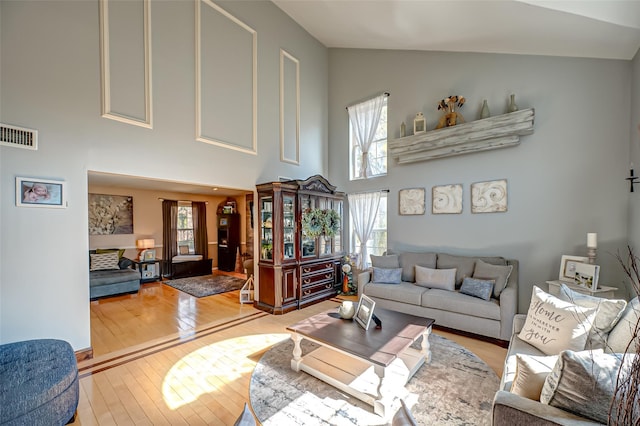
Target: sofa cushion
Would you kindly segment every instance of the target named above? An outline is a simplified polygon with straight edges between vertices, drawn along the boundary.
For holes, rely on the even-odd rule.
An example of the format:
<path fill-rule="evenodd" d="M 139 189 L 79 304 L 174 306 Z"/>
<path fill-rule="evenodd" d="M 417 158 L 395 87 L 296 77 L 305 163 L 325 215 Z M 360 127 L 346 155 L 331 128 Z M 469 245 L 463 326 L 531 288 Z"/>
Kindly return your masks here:
<path fill-rule="evenodd" d="M 585 308 L 561 300 L 541 290 L 538 286 L 533 286 L 531 301 L 524 327 L 517 336 L 549 355 L 555 355 L 566 349 L 579 351 L 583 350 L 597 310 Z"/>
<path fill-rule="evenodd" d="M 515 376 L 517 365 L 516 355 L 519 354 L 533 356 L 546 356 L 543 352 L 519 338 L 517 334 L 513 334 L 509 345 L 501 383 L 502 383 L 501 389 L 504 390 L 509 391 L 512 385 L 512 382 Z"/>
<path fill-rule="evenodd" d="M 640 313 L 640 303 L 638 297 L 637 297 L 628 302 L 626 309 L 618 323 L 609 334 L 605 351 L 608 352 L 622 353 L 627 351 L 629 343 L 634 335 L 634 331 L 639 319 Z M 638 335 L 632 344 L 629 346 L 632 350 L 640 345 L 640 335 Z"/>
<path fill-rule="evenodd" d="M 606 339 L 609 333 L 618 322 L 627 306 L 627 302 L 623 300 L 606 299 L 580 293 L 572 290 L 564 284 L 561 284 L 558 296 L 559 299 L 584 307 L 597 309 L 596 316 L 591 330 L 589 334 L 585 348 L 589 349 L 604 348 L 606 344 Z"/>
<path fill-rule="evenodd" d="M 555 365 L 558 358 L 558 355 L 546 356 L 534 356 L 522 354 L 516 354 L 516 369 L 511 388 L 511 392 L 529 399 L 539 401 L 541 392 L 547 376 L 551 372 Z"/>
<path fill-rule="evenodd" d="M 415 265 L 436 269 L 437 257 L 436 253 L 428 252 L 430 253 L 406 252 L 399 253 L 399 265 L 402 269 L 402 281 L 409 282 L 415 282 Z"/>
<path fill-rule="evenodd" d="M 382 256 L 370 255 L 371 261 L 373 267 L 384 268 L 400 268 L 398 257 L 397 255 L 390 255 Z"/>
<path fill-rule="evenodd" d="M 513 268 L 511 265 L 507 265 L 503 266 L 490 264 L 480 259 L 478 259 L 475 264 L 473 276 L 475 278 L 495 280 L 495 284 L 493 290 L 493 295 L 495 298 L 499 298 L 501 291 L 505 288 Z"/>
<path fill-rule="evenodd" d="M 456 269 L 456 285 L 461 285 L 464 277 L 470 277 L 473 275 L 476 259 L 477 258 L 464 256 L 458 256 L 446 254 L 437 254 L 437 269 Z"/>
<path fill-rule="evenodd" d="M 495 280 L 484 280 L 475 278 L 465 277 L 461 286 L 460 291 L 462 294 L 466 294 L 472 296 L 477 297 L 484 300 L 488 300 L 492 297 L 493 289 L 495 284 Z"/>
<path fill-rule="evenodd" d="M 476 317 L 492 319 L 500 321 L 500 307 L 496 300 L 485 301 L 478 298 L 460 293 L 456 291 L 450 291 L 439 289 L 428 289 L 422 295 L 422 306 L 435 309 L 464 314 L 470 317 L 476 316 Z M 468 319 L 473 322 L 473 317 Z"/>
<path fill-rule="evenodd" d="M 401 282 L 400 284 L 384 284 L 368 283 L 364 288 L 364 293 L 371 297 L 383 299 L 420 306 L 422 299 L 422 294 L 428 290 L 410 283 Z"/>
<path fill-rule="evenodd" d="M 119 269 L 118 262 L 119 260 L 117 252 L 109 252 L 105 253 L 100 253 L 90 254 L 90 271 L 106 270 L 110 270 Z"/>
<path fill-rule="evenodd" d="M 433 269 L 416 265 L 415 270 L 416 285 L 424 287 L 441 289 L 451 291 L 455 290 L 456 269 Z"/>
<path fill-rule="evenodd" d="M 593 351 L 585 351 L 575 352 L 568 349 L 560 354 L 557 362 L 552 371 L 547 377 L 542 390 L 540 401 L 544 403 L 602 423 L 607 424 L 610 405 L 614 393 L 618 371 L 621 367 L 620 355 L 600 353 Z M 626 357 L 623 369 L 629 369 L 633 355 Z"/>
<path fill-rule="evenodd" d="M 402 268 L 383 268 L 373 267 L 373 275 L 372 282 L 384 284 L 399 284 L 401 281 Z"/>

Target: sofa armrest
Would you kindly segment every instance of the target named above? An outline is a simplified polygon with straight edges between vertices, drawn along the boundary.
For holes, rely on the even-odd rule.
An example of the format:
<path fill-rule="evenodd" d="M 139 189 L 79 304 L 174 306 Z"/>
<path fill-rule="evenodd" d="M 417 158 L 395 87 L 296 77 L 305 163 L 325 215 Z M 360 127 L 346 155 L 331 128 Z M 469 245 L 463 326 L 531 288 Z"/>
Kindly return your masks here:
<path fill-rule="evenodd" d="M 500 295 L 500 315 L 501 319 L 500 338 L 506 341 L 510 340 L 513 330 L 513 319 L 516 314 L 518 304 L 517 295 L 517 291 L 515 287 L 510 285 L 503 290 Z"/>
<path fill-rule="evenodd" d="M 371 278 L 371 271 L 367 270 L 363 271 L 358 274 L 358 294 L 359 296 L 363 294 L 364 294 L 364 286 L 370 282 Z"/>
<path fill-rule="evenodd" d="M 569 425 L 573 426 L 584 425 L 597 425 L 601 424 L 591 420 L 574 415 L 558 408 L 519 396 L 510 392 L 501 390 L 497 392 L 494 398 L 492 409 L 492 426 L 533 425 Z"/>
<path fill-rule="evenodd" d="M 513 327 L 512 334 L 519 334 L 525 324 L 527 315 L 525 314 L 517 314 L 514 316 L 513 323 Z"/>
<path fill-rule="evenodd" d="M 122 269 L 132 268 L 133 266 L 133 261 L 125 257 L 121 257 L 118 263 L 119 268 Z"/>

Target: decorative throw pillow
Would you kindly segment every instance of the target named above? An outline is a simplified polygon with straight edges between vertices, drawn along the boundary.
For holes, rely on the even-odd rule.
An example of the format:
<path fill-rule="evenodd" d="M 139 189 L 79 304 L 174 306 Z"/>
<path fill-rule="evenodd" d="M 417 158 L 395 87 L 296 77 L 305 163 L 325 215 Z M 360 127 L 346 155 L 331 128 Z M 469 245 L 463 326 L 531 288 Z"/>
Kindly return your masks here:
<path fill-rule="evenodd" d="M 493 294 L 495 298 L 499 298 L 500 294 L 507 284 L 508 280 L 513 268 L 511 265 L 503 266 L 489 264 L 479 259 L 475 262 L 475 268 L 473 274 L 473 278 L 490 279 L 496 280 L 494 285 Z"/>
<path fill-rule="evenodd" d="M 119 269 L 118 262 L 118 252 L 109 252 L 107 253 L 100 253 L 90 254 L 90 271 L 103 270 Z"/>
<path fill-rule="evenodd" d="M 437 254 L 437 269 L 456 269 L 456 285 L 460 286 L 462 284 L 464 277 L 471 277 L 473 273 L 476 260 L 474 257 L 460 256 L 445 254 Z"/>
<path fill-rule="evenodd" d="M 456 269 L 434 269 L 423 267 L 416 265 L 415 267 L 416 285 L 431 288 L 444 289 L 442 290 L 454 291 L 455 289 Z"/>
<path fill-rule="evenodd" d="M 402 268 L 383 268 L 373 267 L 373 276 L 372 283 L 393 284 L 398 284 L 401 282 L 401 278 Z"/>
<path fill-rule="evenodd" d="M 623 300 L 606 299 L 580 293 L 572 290 L 564 284 L 561 284 L 558 298 L 582 307 L 593 308 L 597 310 L 593 326 L 589 334 L 585 348 L 589 349 L 604 348 L 609 333 L 618 322 L 627 306 L 627 302 Z"/>
<path fill-rule="evenodd" d="M 521 354 L 516 354 L 516 368 L 510 391 L 510 392 L 532 400 L 539 401 L 541 393 L 546 377 L 550 374 L 554 367 L 558 358 L 558 355 L 546 356 L 537 356 Z"/>
<path fill-rule="evenodd" d="M 391 268 L 400 268 L 398 257 L 397 255 L 378 256 L 374 255 L 370 255 L 372 266 L 373 267 L 390 269 Z"/>
<path fill-rule="evenodd" d="M 607 342 L 606 352 L 626 352 L 628 346 L 632 350 L 640 344 L 640 335 L 636 335 L 634 342 L 631 342 L 639 320 L 640 312 L 640 302 L 638 297 L 637 297 L 628 302 L 628 305 L 619 322 L 609 334 Z"/>
<path fill-rule="evenodd" d="M 557 362 L 552 371 L 546 378 L 540 397 L 541 402 L 596 421 L 607 425 L 610 405 L 614 393 L 617 376 L 622 363 L 620 354 L 606 354 L 601 351 L 587 351 L 575 352 L 568 349 L 560 354 Z M 628 354 L 623 365 L 623 371 L 630 371 L 633 354 Z"/>
<path fill-rule="evenodd" d="M 118 257 L 119 259 L 122 258 L 125 251 L 125 249 L 118 249 L 115 248 L 111 249 L 96 249 L 95 252 L 96 253 L 100 254 L 112 252 L 116 252 L 118 253 Z"/>
<path fill-rule="evenodd" d="M 518 337 L 548 355 L 555 355 L 566 349 L 577 351 L 583 350 L 596 313 L 596 309 L 584 308 L 561 300 L 545 292 L 536 286 L 533 287 L 531 302 L 524 325 Z"/>
<path fill-rule="evenodd" d="M 399 254 L 399 266 L 403 268 L 402 275 L 402 281 L 409 282 L 415 282 L 415 265 L 432 268 L 435 269 L 437 257 L 436 253 L 403 252 Z"/>
<path fill-rule="evenodd" d="M 460 289 L 460 293 L 466 294 L 472 296 L 488 301 L 491 297 L 495 283 L 495 280 L 484 280 L 473 278 L 466 277 L 463 281 L 462 285 Z"/>

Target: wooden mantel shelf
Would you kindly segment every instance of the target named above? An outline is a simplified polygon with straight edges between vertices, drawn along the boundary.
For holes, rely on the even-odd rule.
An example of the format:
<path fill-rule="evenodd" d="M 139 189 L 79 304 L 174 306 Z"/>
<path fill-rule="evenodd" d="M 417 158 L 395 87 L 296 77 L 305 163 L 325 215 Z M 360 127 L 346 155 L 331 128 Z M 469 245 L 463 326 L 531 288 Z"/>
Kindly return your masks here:
<path fill-rule="evenodd" d="M 535 112 L 533 108 L 527 109 L 440 129 L 434 130 L 389 141 L 388 148 L 391 156 L 397 158 L 398 164 L 404 164 L 441 158 L 514 146 L 520 144 L 520 136 L 532 134 Z"/>

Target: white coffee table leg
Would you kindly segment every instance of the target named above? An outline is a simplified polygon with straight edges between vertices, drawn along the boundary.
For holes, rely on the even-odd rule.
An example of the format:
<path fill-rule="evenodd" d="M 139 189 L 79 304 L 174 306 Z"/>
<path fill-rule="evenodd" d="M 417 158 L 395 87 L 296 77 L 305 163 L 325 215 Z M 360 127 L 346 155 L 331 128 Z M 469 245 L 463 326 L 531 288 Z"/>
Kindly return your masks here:
<path fill-rule="evenodd" d="M 429 328 L 426 328 L 423 334 L 422 342 L 421 347 L 422 351 L 421 351 L 425 356 L 425 362 L 430 364 L 431 360 L 431 354 L 429 338 L 430 334 L 432 330 L 432 327 L 427 327 Z"/>
<path fill-rule="evenodd" d="M 302 336 L 297 333 L 292 333 L 291 338 L 294 343 L 293 353 L 293 357 L 291 361 L 291 369 L 299 373 L 300 369 L 300 365 L 302 361 L 302 352 L 300 344 L 302 340 Z"/>

